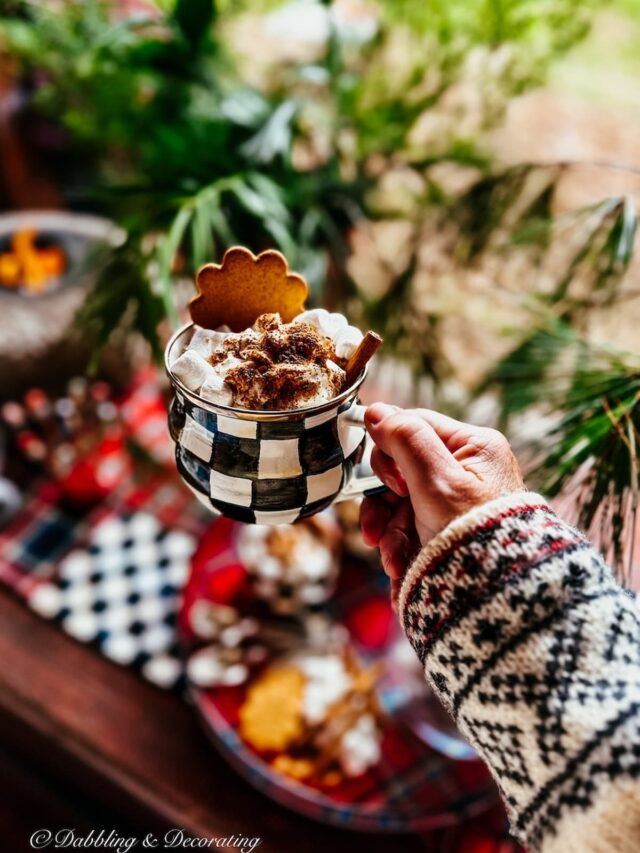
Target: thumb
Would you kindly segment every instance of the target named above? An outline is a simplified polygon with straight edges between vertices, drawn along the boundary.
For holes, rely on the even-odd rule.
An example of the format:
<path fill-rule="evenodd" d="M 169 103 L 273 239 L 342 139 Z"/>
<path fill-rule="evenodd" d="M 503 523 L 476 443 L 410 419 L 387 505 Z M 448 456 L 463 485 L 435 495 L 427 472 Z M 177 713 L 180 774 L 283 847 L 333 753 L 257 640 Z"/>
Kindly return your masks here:
<path fill-rule="evenodd" d="M 373 441 L 384 453 L 393 458 L 404 477 L 412 497 L 426 496 L 433 493 L 432 485 L 435 479 L 446 480 L 463 473 L 462 466 L 449 451 L 431 425 L 421 417 L 410 411 L 396 410 L 383 404 L 374 404 L 368 408 L 365 418 L 365 423 Z"/>

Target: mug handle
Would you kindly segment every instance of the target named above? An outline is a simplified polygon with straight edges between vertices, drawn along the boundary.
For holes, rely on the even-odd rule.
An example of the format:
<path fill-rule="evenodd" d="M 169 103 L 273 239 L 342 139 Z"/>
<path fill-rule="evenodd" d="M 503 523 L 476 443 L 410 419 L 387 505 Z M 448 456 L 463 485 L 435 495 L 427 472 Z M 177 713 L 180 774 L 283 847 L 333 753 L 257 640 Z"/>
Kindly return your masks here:
<path fill-rule="evenodd" d="M 363 496 L 372 496 L 390 491 L 374 473 L 359 475 L 355 472 L 348 482 L 336 497 L 334 502 L 340 502 Z M 367 407 L 356 402 L 348 412 L 344 414 L 345 422 L 350 426 L 364 428 L 364 419 Z M 365 441 L 370 451 L 373 443 L 368 433 L 366 433 Z M 367 458 L 368 454 L 366 447 L 362 458 Z"/>

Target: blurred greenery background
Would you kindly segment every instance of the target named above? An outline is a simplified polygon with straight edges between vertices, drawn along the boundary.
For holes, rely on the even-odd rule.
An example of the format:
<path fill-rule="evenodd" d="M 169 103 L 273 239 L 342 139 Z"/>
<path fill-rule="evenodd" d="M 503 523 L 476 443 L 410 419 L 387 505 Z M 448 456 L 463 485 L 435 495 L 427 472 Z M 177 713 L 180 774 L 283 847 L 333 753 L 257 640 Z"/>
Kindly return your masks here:
<path fill-rule="evenodd" d="M 32 158 L 69 208 L 104 213 L 126 228 L 127 239 L 102 272 L 77 318 L 100 349 L 122 325 L 144 335 L 159 356 L 167 325 L 179 321 L 195 270 L 234 244 L 280 248 L 311 284 L 313 302 L 346 311 L 352 320 L 384 335 L 387 370 L 413 381 L 413 397 L 460 416 L 497 424 L 510 433 L 533 483 L 561 499 L 579 521 L 591 530 L 628 580 L 633 565 L 638 499 L 640 404 L 640 358 L 637 352 L 638 297 L 635 202 L 640 186 L 639 67 L 640 3 L 633 0 L 291 0 L 287 3 L 220 0 L 50 0 L 44 3 L 0 2 L 0 53 L 4 79 L 16 83 Z"/>

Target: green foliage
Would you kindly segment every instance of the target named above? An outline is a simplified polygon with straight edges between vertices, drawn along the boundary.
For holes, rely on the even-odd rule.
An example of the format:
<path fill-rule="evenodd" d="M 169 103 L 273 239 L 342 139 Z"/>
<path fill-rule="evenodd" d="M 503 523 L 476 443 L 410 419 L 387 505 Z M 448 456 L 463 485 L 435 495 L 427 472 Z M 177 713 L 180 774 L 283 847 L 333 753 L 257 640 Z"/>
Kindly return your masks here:
<path fill-rule="evenodd" d="M 542 51 L 546 57 L 549 51 L 564 51 L 576 41 L 584 36 L 588 28 L 590 10 L 595 4 L 581 0 L 558 0 L 542 3 L 538 0 L 437 0 L 427 3 L 416 0 L 379 0 L 392 20 L 414 26 L 425 32 L 436 32 L 441 40 L 461 38 L 494 46 L 512 41 L 527 44 L 532 52 Z M 535 59 L 531 56 L 532 66 Z"/>
<path fill-rule="evenodd" d="M 216 12 L 215 0 L 177 0 L 172 17 L 191 47 L 197 46 L 206 36 L 214 20 Z"/>
<path fill-rule="evenodd" d="M 637 437 L 640 426 L 640 361 L 636 356 L 588 344 L 578 330 L 585 331 L 592 309 L 611 304 L 619 294 L 618 286 L 631 261 L 638 221 L 633 203 L 626 197 L 614 197 L 585 209 L 554 219 L 550 211 L 550 191 L 565 167 L 556 166 L 535 184 L 535 192 L 525 193 L 526 180 L 532 176 L 532 167 L 522 167 L 508 177 L 506 184 L 515 185 L 528 203 L 518 202 L 518 192 L 510 195 L 503 187 L 486 182 L 481 188 L 482 210 L 496 221 L 480 220 L 475 242 L 469 241 L 475 253 L 490 243 L 508 247 L 510 235 L 535 247 L 534 259 L 540 261 L 554 237 L 559 236 L 569 247 L 554 270 L 553 284 L 542 293 L 530 294 L 531 325 L 517 345 L 493 367 L 478 390 L 496 389 L 500 402 L 503 428 L 510 431 L 514 416 L 533 411 L 536 417 L 552 417 L 553 425 L 544 436 L 528 443 L 534 463 L 531 473 L 546 494 L 570 496 L 577 510 L 576 521 L 596 536 L 618 568 L 622 580 L 632 561 L 638 491 L 639 462 Z M 511 230 L 503 228 L 506 220 Z"/>
<path fill-rule="evenodd" d="M 500 397 L 503 425 L 507 426 L 511 416 L 548 397 L 552 390 L 549 377 L 554 377 L 558 362 L 565 356 L 566 348 L 574 343 L 574 329 L 583 329 L 593 308 L 609 305 L 617 298 L 619 285 L 631 262 L 637 226 L 637 215 L 631 199 L 625 196 L 606 199 L 596 205 L 554 218 L 550 208 L 550 190 L 563 170 L 562 166 L 555 167 L 522 202 L 524 177 L 529 176 L 536 167 L 524 166 L 507 175 L 505 183 L 488 180 L 473 189 L 467 227 L 471 222 L 467 243 L 472 254 L 487 250 L 488 241 L 494 241 L 501 248 L 511 249 L 510 241 L 531 243 L 537 248 L 532 260 L 539 263 L 554 235 L 566 240 L 570 247 L 554 267 L 554 278 L 542 293 L 528 293 L 527 298 L 531 313 L 531 322 L 521 341 L 489 373 L 478 390 L 482 394 L 488 387 L 495 387 Z M 566 238 L 569 227 L 577 231 L 569 242 Z M 514 183 L 519 192 L 508 193 L 509 183 Z M 519 216 L 512 215 L 515 207 Z"/>
<path fill-rule="evenodd" d="M 164 314 L 164 307 L 160 298 L 153 293 L 148 286 L 139 246 L 131 238 L 125 245 L 115 250 L 113 256 L 99 274 L 91 299 L 85 303 L 80 313 L 80 319 L 94 344 L 94 361 L 108 340 L 114 329 L 123 324 L 138 331 L 153 344 L 157 358 L 162 355 L 157 340 L 157 327 Z"/>
<path fill-rule="evenodd" d="M 553 493 L 576 487 L 583 525 L 599 525 L 617 560 L 637 507 L 640 368 L 631 356 L 589 348 L 575 332 L 586 328 L 590 310 L 613 302 L 632 252 L 637 218 L 627 198 L 613 198 L 569 217 L 553 218 L 552 199 L 564 166 L 521 166 L 496 174 L 483 144 L 483 132 L 497 123 L 510 97 L 542 81 L 551 61 L 585 35 L 595 0 L 374 0 L 378 18 L 365 36 L 354 34 L 335 17 L 328 18 L 329 38 L 306 58 L 272 57 L 256 86 L 233 53 L 233 27 L 239 15 L 259 15 L 282 4 L 275 0 L 158 0 L 147 14 L 119 18 L 108 0 L 71 1 L 55 6 L 11 0 L 0 7 L 0 44 L 20 60 L 23 78 L 33 90 L 31 108 L 65 130 L 67 158 L 55 161 L 69 202 L 108 213 L 128 230 L 129 238 L 102 273 L 80 317 L 100 348 L 119 324 L 140 330 L 160 355 L 157 326 L 164 317 L 176 322 L 175 281 L 238 242 L 256 251 L 275 245 L 283 250 L 292 265 L 308 277 L 317 296 L 330 305 L 349 300 L 359 317 L 385 335 L 385 350 L 410 360 L 420 373 L 446 379 L 451 368 L 443 356 L 442 317 L 415 305 L 415 282 L 420 270 L 422 244 L 430 217 L 458 229 L 448 247 L 453 272 L 521 251 L 536 270 L 558 240 L 571 233 L 568 248 L 539 289 L 534 274 L 524 300 L 530 311 L 530 327 L 513 350 L 495 366 L 481 387 L 498 389 L 504 423 L 532 408 L 561 414 L 537 451 L 539 482 Z M 382 219 L 408 218 L 412 232 L 406 262 L 389 264 L 387 285 L 382 296 L 372 296 L 347 274 L 352 228 L 368 228 Z M 466 194 L 452 201 L 430 173 L 435 164 L 471 165 L 480 175 Z M 389 196 L 384 177 L 392 168 L 410 179 L 413 196 L 405 207 Z"/>
<path fill-rule="evenodd" d="M 639 495 L 640 458 L 640 359 L 637 355 L 588 344 L 566 325 L 556 324 L 546 329 L 540 329 L 500 364 L 493 378 L 503 386 L 503 403 L 512 412 L 520 412 L 535 404 L 538 414 L 552 417 L 554 423 L 532 446 L 537 451 L 530 475 L 549 496 L 569 496 L 576 511 L 576 521 L 594 536 L 616 565 L 622 580 L 626 580 L 633 561 Z"/>
<path fill-rule="evenodd" d="M 507 97 L 538 78 L 558 50 L 577 39 L 585 27 L 585 13 L 568 0 L 553 4 L 535 26 L 531 0 L 433 3 L 381 2 L 375 33 L 359 41 L 332 20 L 329 39 L 320 54 L 296 61 L 274 58 L 261 87 L 246 85 L 241 69 L 229 55 L 229 28 L 237 14 L 279 6 L 207 0 L 162 0 L 149 14 L 120 18 L 106 0 L 87 0 L 54 7 L 33 2 L 16 3 L 0 12 L 0 40 L 21 60 L 24 73 L 36 82 L 32 106 L 61 125 L 68 134 L 66 168 L 61 174 L 70 201 L 109 213 L 130 231 L 130 264 L 136 251 L 141 279 L 131 288 L 132 301 L 161 297 L 164 313 L 175 320 L 173 292 L 174 269 L 189 274 L 236 241 L 257 251 L 273 244 L 285 250 L 292 264 L 309 276 L 316 293 L 325 283 L 328 269 L 336 278 L 333 300 L 345 294 L 348 231 L 354 223 L 378 215 L 368 202 L 380 172 L 369 168 L 371 158 L 407 163 L 417 170 L 446 157 L 482 165 L 485 156 L 469 131 L 460 134 L 454 119 L 436 149 L 412 138 L 414 126 L 426 112 L 441 110 L 443 95 L 459 81 L 474 78 L 468 56 L 481 51 L 479 76 L 487 75 L 491 97 L 481 109 L 484 124 L 495 122 Z M 109 291 L 98 288 L 93 299 L 104 311 L 104 331 L 122 315 L 122 292 L 113 288 L 114 310 L 108 310 Z M 145 233 L 159 234 L 151 265 L 140 248 Z M 499 46 L 509 44 L 508 58 L 492 59 Z M 306 166 L 297 165 L 301 149 L 308 151 Z M 155 344 L 154 328 L 146 323 L 145 331 Z"/>

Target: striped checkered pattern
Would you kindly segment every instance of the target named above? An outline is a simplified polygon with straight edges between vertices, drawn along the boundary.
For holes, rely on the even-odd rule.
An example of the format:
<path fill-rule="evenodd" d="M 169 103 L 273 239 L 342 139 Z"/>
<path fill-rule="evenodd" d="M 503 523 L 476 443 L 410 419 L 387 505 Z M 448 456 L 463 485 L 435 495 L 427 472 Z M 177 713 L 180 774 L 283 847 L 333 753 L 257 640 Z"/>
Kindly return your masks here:
<path fill-rule="evenodd" d="M 351 400 L 322 413 L 282 420 L 249 420 L 212 413 L 193 404 L 177 393 L 170 412 L 170 430 L 176 445 L 176 463 L 181 476 L 202 500 L 227 517 L 247 523 L 273 524 L 290 523 L 320 511 L 330 504 L 350 477 L 354 464 L 359 461 L 366 432 L 348 420 L 350 410 L 357 402 Z"/>

